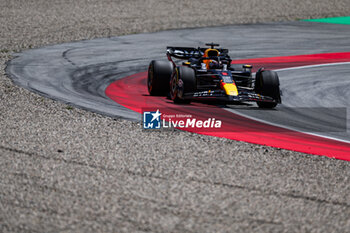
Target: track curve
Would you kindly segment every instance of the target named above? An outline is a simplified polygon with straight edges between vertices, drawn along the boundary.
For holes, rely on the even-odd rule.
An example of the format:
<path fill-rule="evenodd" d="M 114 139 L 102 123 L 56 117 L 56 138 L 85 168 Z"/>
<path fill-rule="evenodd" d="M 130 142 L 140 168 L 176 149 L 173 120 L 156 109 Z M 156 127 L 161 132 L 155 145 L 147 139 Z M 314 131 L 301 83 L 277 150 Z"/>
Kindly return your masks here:
<path fill-rule="evenodd" d="M 289 23 L 280 23 L 249 25 L 238 25 L 219 27 L 166 31 L 162 32 L 91 40 L 44 47 L 39 49 L 29 50 L 19 54 L 7 65 L 7 72 L 13 80 L 17 84 L 46 96 L 113 117 L 122 117 L 134 120 L 140 120 L 141 115 L 123 107 L 106 96 L 105 90 L 113 81 L 145 70 L 151 59 L 164 59 L 164 48 L 168 45 L 197 46 L 209 41 L 216 41 L 231 50 L 231 56 L 240 59 L 262 57 L 280 56 L 304 54 L 350 51 L 350 46 L 347 42 L 350 35 L 349 25 L 331 25 L 318 23 L 300 22 L 293 22 Z"/>
<path fill-rule="evenodd" d="M 346 160 L 350 160 L 350 143 L 332 139 L 319 135 L 301 133 L 294 130 L 298 124 L 303 123 L 302 127 L 314 124 L 313 128 L 324 127 L 324 133 L 328 133 L 333 128 L 338 129 L 344 137 L 348 137 L 346 130 L 346 116 L 340 114 L 342 109 L 338 112 L 330 113 L 327 111 L 337 109 L 335 108 L 280 108 L 276 111 L 272 110 L 255 110 L 250 106 L 232 106 L 235 110 L 205 104 L 198 102 L 194 102 L 189 105 L 176 105 L 166 98 L 149 96 L 146 83 L 147 75 L 145 71 L 116 81 L 106 88 L 106 94 L 112 99 L 124 106 L 137 112 L 142 113 L 144 109 L 159 109 L 163 115 L 173 115 L 180 113 L 190 115 L 196 119 L 205 120 L 209 118 L 214 118 L 222 120 L 222 129 L 215 129 L 205 130 L 198 128 L 185 128 L 184 130 L 211 136 L 222 137 L 235 140 L 240 140 L 252 143 L 265 145 L 318 155 L 323 155 L 334 158 Z M 275 122 L 279 120 L 283 122 L 278 126 L 272 126 L 270 122 Z M 294 129 L 288 129 L 284 125 L 290 125 L 291 122 Z M 344 121 L 344 126 L 338 126 L 339 121 Z M 329 124 L 325 128 L 323 120 Z M 254 120 L 247 116 L 255 115 Z M 350 61 L 350 53 L 347 53 L 348 60 Z M 263 119 L 267 119 L 263 122 L 255 119 Z"/>

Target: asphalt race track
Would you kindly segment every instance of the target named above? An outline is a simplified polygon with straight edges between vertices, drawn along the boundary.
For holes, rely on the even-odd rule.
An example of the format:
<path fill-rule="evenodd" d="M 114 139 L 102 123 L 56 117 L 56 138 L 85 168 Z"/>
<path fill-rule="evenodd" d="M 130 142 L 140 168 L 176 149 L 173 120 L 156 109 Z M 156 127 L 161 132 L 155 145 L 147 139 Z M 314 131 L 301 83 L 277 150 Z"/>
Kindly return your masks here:
<path fill-rule="evenodd" d="M 283 78 L 281 82 L 281 88 L 283 91 L 283 106 L 279 107 L 278 111 L 270 110 L 261 111 L 261 109 L 252 109 L 252 106 L 232 106 L 229 110 L 236 113 L 240 113 L 251 118 L 302 131 L 346 141 L 350 139 L 349 132 L 345 129 L 349 123 L 346 117 L 346 106 L 348 106 L 349 98 L 348 87 L 350 83 L 349 77 L 347 73 L 350 68 L 350 63 L 339 64 L 335 63 L 317 67 L 313 66 L 293 69 L 283 69 L 277 72 Z"/>
<path fill-rule="evenodd" d="M 165 49 L 166 45 L 189 46 L 202 46 L 207 42 L 217 42 L 230 50 L 230 54 L 233 59 L 243 59 L 337 52 L 345 52 L 350 51 L 350 45 L 348 41 L 350 34 L 349 26 L 345 25 L 328 24 L 305 22 L 278 23 L 249 25 L 237 25 L 196 29 L 166 31 L 155 33 L 132 35 L 61 44 L 22 52 L 8 64 L 7 73 L 17 84 L 46 96 L 113 117 L 121 117 L 134 120 L 140 120 L 140 114 L 123 107 L 106 96 L 105 89 L 114 81 L 145 70 L 150 60 L 165 59 Z M 255 105 L 249 105 L 229 106 L 228 110 L 254 118 L 284 126 L 346 141 L 350 138 L 346 128 L 346 109 L 348 105 L 349 94 L 347 90 L 349 64 L 344 63 L 330 66 L 317 66 L 279 71 L 283 94 L 283 104 L 275 111 L 257 111 Z"/>
<path fill-rule="evenodd" d="M 194 101 L 189 105 L 175 105 L 166 97 L 153 97 L 149 95 L 146 85 L 147 79 L 147 72 L 141 72 L 116 81 L 107 87 L 105 93 L 112 99 L 123 106 L 140 113 L 158 110 L 163 114 L 164 118 L 180 113 L 189 115 L 193 118 L 204 120 L 216 118 L 222 121 L 221 129 L 183 128 L 183 130 L 213 136 L 282 148 L 311 154 L 322 155 L 338 159 L 349 160 L 350 150 L 349 143 L 339 139 L 335 140 L 328 135 L 320 137 L 321 133 L 330 133 L 328 132 L 346 133 L 346 107 L 283 107 L 276 110 L 256 110 L 255 104 L 246 106 L 237 104 L 225 109 L 225 103 Z M 243 60 L 237 60 L 233 62 L 252 64 L 256 67 L 268 67 L 272 69 L 291 67 L 287 70 L 304 69 L 311 66 L 316 67 L 346 64 L 350 61 L 350 53 L 325 53 L 321 54 L 262 58 Z M 246 110 L 250 115 L 256 113 L 258 117 L 247 116 L 247 114 L 242 114 L 242 110 Z M 304 90 L 300 95 L 309 92 Z M 289 95 L 293 98 L 293 94 Z"/>

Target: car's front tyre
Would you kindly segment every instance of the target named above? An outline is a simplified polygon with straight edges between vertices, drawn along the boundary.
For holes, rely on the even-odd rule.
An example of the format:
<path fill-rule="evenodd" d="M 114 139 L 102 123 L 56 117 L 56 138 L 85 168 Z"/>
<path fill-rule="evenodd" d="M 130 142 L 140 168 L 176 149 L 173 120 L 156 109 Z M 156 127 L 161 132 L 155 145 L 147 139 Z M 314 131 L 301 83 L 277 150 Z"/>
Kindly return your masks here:
<path fill-rule="evenodd" d="M 278 105 L 277 104 L 281 102 L 279 77 L 275 71 L 266 70 L 262 70 L 257 72 L 255 82 L 255 92 L 264 96 L 267 96 L 272 98 L 276 101 L 274 102 L 267 102 L 257 101 L 257 105 L 261 108 L 270 108 L 268 109 L 274 108 Z"/>

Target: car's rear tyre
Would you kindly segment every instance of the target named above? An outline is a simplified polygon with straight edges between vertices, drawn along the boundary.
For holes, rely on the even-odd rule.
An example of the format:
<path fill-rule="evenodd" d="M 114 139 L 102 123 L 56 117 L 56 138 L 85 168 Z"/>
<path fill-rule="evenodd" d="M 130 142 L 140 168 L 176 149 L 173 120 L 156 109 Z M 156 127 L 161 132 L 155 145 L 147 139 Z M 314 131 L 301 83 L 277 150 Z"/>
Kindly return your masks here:
<path fill-rule="evenodd" d="M 176 72 L 175 73 L 172 77 L 170 83 L 170 96 L 174 103 L 179 104 L 187 104 L 191 102 L 191 99 L 185 99 L 185 94 L 191 93 L 195 92 L 196 88 L 196 79 L 194 70 L 191 68 L 183 66 L 181 66 L 176 68 Z"/>
<path fill-rule="evenodd" d="M 272 98 L 276 101 L 274 102 L 263 102 L 257 101 L 257 105 L 261 108 L 273 108 L 277 106 L 277 104 L 281 102 L 280 90 L 279 85 L 280 85 L 279 80 L 279 78 L 276 72 L 268 70 L 264 70 L 262 71 L 258 71 L 256 75 L 255 84 L 255 92 L 264 96 L 267 96 Z"/>
<path fill-rule="evenodd" d="M 152 60 L 149 66 L 147 82 L 148 90 L 149 94 L 153 96 L 166 96 L 169 92 L 169 84 L 170 80 L 173 70 L 173 65 L 171 62 L 167 61 L 158 61 Z"/>

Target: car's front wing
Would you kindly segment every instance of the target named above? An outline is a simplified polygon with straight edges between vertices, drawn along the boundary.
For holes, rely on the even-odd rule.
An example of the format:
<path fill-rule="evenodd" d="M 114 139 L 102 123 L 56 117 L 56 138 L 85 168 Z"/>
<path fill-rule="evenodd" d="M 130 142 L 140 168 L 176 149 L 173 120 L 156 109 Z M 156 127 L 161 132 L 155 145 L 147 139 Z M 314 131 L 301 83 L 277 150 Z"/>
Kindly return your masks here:
<path fill-rule="evenodd" d="M 200 91 L 192 93 L 186 93 L 184 96 L 185 99 L 197 99 L 215 98 L 224 100 L 228 101 L 239 102 L 258 102 L 256 101 L 263 102 L 281 102 L 278 100 L 276 100 L 268 96 L 264 96 L 256 93 L 254 91 L 248 90 L 239 90 L 239 94 L 236 96 L 227 95 L 224 90 L 207 90 L 205 91 Z"/>

